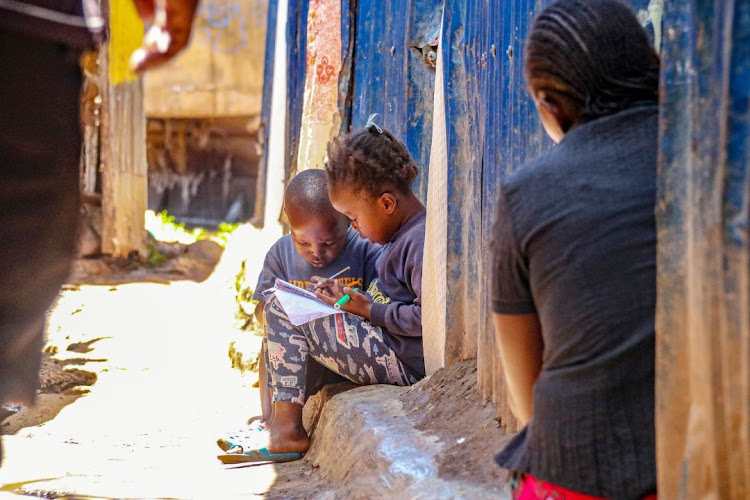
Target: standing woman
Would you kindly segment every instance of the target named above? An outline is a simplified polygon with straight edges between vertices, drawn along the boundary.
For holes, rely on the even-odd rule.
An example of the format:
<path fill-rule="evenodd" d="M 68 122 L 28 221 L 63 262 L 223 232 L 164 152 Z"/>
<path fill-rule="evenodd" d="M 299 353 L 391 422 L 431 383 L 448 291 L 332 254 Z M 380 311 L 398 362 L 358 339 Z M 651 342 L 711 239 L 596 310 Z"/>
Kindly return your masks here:
<path fill-rule="evenodd" d="M 654 211 L 656 183 L 659 60 L 647 36 L 629 7 L 614 0 L 558 0 L 541 12 L 534 22 L 526 44 L 525 75 L 545 131 L 558 145 L 511 175 L 502 185 L 493 237 L 493 280 L 492 303 L 497 338 L 512 410 L 524 427 L 496 457 L 498 464 L 513 472 L 514 498 L 643 498 L 656 493 L 654 406 L 656 240 Z"/>

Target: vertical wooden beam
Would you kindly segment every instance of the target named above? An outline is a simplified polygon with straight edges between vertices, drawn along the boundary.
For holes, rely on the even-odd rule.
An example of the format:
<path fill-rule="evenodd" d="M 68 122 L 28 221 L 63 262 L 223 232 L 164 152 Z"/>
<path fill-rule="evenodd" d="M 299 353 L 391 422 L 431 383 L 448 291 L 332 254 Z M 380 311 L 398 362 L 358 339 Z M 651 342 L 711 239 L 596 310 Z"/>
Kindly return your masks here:
<path fill-rule="evenodd" d="M 130 0 L 109 0 L 108 23 L 110 27 L 110 37 L 100 54 L 102 82 L 102 197 L 103 219 L 102 252 L 118 257 L 127 257 L 135 253 L 145 258 L 146 252 L 145 228 L 145 211 L 147 207 L 147 173 L 145 123 L 142 80 L 131 72 L 128 66 L 129 56 L 141 43 L 144 28 Z"/>
<path fill-rule="evenodd" d="M 81 118 L 84 138 L 81 163 L 81 193 L 88 195 L 96 195 L 97 180 L 100 163 L 99 159 L 100 153 L 99 140 L 101 112 L 101 101 L 99 79 L 99 56 L 97 51 L 90 51 L 83 54 L 80 61 L 84 77 L 81 96 Z"/>
<path fill-rule="evenodd" d="M 423 270 L 423 342 L 426 372 L 428 376 L 446 365 L 447 303 L 447 230 L 448 166 L 443 65 L 442 42 L 440 42 L 437 53 L 430 163 L 428 171 L 427 214 Z"/>
<path fill-rule="evenodd" d="M 286 35 L 289 0 L 278 0 L 276 17 L 273 74 L 272 73 L 273 88 L 271 92 L 271 118 L 267 144 L 266 154 L 268 158 L 267 163 L 264 216 L 265 220 L 263 226 L 265 232 L 280 236 L 282 231 L 279 221 L 282 211 L 285 176 L 285 162 L 287 151 L 286 136 L 287 118 L 287 39 Z"/>

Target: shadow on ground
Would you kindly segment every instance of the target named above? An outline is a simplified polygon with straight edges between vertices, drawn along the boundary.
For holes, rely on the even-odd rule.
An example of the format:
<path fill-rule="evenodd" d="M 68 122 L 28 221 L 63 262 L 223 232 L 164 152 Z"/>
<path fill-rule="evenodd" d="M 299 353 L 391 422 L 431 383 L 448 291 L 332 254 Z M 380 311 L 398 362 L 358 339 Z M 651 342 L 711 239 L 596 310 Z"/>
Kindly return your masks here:
<path fill-rule="evenodd" d="M 58 359 L 49 352 L 45 352 L 43 356 L 40 377 L 41 385 L 36 404 L 32 407 L 24 408 L 19 411 L 4 411 L 0 418 L 0 435 L 13 435 L 25 428 L 38 426 L 55 418 L 60 412 L 64 408 L 88 393 L 87 387 L 95 384 L 98 378 L 96 374 L 76 367 L 92 362 L 103 362 L 107 359 L 92 359 L 82 358 Z"/>

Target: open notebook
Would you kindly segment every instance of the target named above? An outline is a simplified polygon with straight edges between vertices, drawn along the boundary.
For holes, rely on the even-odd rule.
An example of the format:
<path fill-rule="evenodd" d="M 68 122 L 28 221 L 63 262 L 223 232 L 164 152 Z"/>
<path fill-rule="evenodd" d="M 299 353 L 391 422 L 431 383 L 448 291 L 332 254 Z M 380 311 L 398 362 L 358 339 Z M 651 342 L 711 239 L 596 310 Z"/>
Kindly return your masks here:
<path fill-rule="evenodd" d="M 318 318 L 341 312 L 318 298 L 314 293 L 292 284 L 288 282 L 277 278 L 273 288 L 268 289 L 263 292 L 265 296 L 275 294 L 292 324 L 298 326 Z"/>

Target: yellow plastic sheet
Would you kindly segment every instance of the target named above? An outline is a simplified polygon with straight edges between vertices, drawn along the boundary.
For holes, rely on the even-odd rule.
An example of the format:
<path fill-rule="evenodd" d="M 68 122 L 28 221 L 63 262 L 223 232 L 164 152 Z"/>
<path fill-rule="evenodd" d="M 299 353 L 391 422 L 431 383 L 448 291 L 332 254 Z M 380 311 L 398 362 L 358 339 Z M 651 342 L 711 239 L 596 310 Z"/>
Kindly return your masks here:
<path fill-rule="evenodd" d="M 144 26 L 131 0 L 110 0 L 110 9 L 109 74 L 110 84 L 115 85 L 134 80 L 137 75 L 129 68 L 129 59 L 131 55 L 142 43 L 144 32 Z"/>

